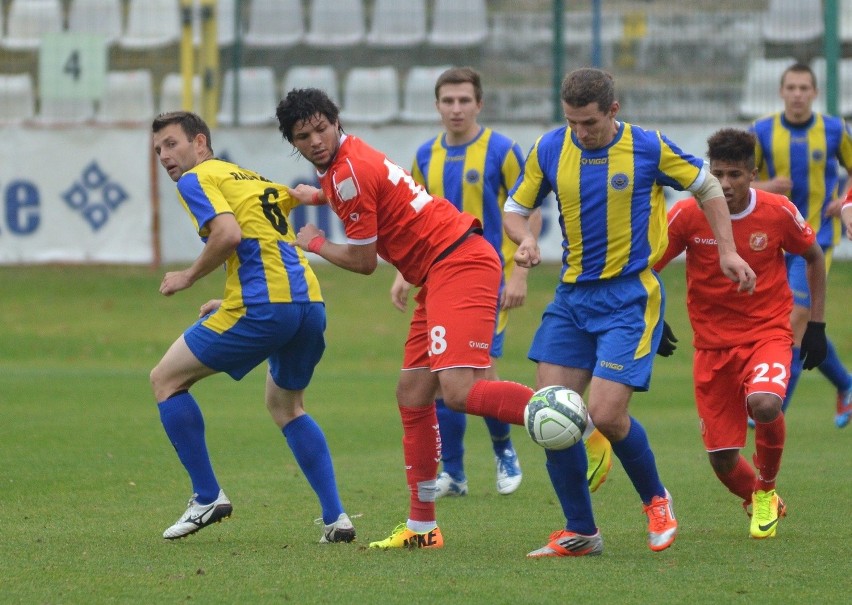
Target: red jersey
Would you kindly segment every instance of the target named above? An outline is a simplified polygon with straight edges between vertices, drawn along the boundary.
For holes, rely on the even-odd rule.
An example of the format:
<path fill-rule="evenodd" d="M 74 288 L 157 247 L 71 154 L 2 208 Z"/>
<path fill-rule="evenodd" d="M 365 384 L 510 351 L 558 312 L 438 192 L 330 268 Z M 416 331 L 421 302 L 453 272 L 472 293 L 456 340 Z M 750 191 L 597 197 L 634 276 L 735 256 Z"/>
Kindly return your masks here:
<path fill-rule="evenodd" d="M 330 206 L 343 222 L 348 242 L 357 246 L 376 242 L 378 255 L 398 269 L 407 282 L 422 286 L 429 269 L 439 255 L 472 228 L 480 226 L 479 221 L 472 215 L 461 212 L 446 199 L 431 195 L 411 177 L 410 173 L 388 159 L 385 155 L 354 136 L 344 135 L 341 139 L 340 147 L 330 167 L 319 176 L 320 184 Z"/>
<path fill-rule="evenodd" d="M 743 212 L 731 216 L 733 234 L 737 252 L 751 267 L 757 275 L 755 293 L 737 292 L 737 285 L 726 277 L 720 269 L 717 245 L 708 221 L 693 197 L 674 204 L 668 213 L 669 244 L 665 254 L 655 266 L 658 271 L 685 250 L 686 254 L 687 307 L 694 334 L 693 344 L 696 349 L 722 349 L 756 342 L 778 335 L 792 337 L 789 319 L 793 303 L 791 290 L 788 284 L 784 253 L 801 254 L 815 242 L 815 234 L 792 203 L 784 196 L 752 189 L 748 206 Z"/>

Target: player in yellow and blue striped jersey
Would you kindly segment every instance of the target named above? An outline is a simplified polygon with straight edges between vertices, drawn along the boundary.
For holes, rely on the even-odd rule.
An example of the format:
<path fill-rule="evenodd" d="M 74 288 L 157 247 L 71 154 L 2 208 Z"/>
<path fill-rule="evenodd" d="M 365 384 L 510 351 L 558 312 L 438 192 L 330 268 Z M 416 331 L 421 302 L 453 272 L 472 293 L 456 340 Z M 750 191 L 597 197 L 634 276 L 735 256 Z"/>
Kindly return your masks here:
<path fill-rule="evenodd" d="M 815 74 L 808 65 L 797 63 L 784 70 L 780 83 L 780 95 L 784 103 L 784 110 L 756 120 L 751 129 L 757 137 L 756 154 L 759 176 L 753 187 L 787 195 L 817 233 L 817 240 L 825 254 L 826 272 L 830 269 L 833 247 L 837 245 L 841 236 L 840 206 L 852 180 L 842 183 L 840 165 L 852 173 L 852 131 L 843 119 L 812 110 L 818 91 Z M 793 291 L 794 303 L 791 319 L 795 341 L 789 382 L 783 409 L 787 409 L 802 371 L 801 340 L 810 316 L 810 297 L 804 259 L 795 255 L 787 255 L 788 280 Z M 835 348 L 829 339 L 827 356 L 818 369 L 837 389 L 835 424 L 839 429 L 847 426 L 852 418 L 852 376 L 839 357 Z"/>
<path fill-rule="evenodd" d="M 673 511 L 671 495 L 661 482 L 646 431 L 627 409 L 633 392 L 649 389 L 653 357 L 663 339 L 665 294 L 662 283 L 652 268 L 667 247 L 667 222 L 663 185 L 692 192 L 704 209 L 719 249 L 721 270 L 742 290 L 753 291 L 756 275 L 736 252 L 727 205 L 719 182 L 704 166 L 703 160 L 685 153 L 661 133 L 646 130 L 617 119 L 619 108 L 612 76 L 598 69 L 584 68 L 568 73 L 561 87 L 562 106 L 567 124 L 540 136 L 527 156 L 522 175 L 505 204 L 504 225 L 508 236 L 519 245 L 515 260 L 521 266 L 535 266 L 542 259 L 536 236 L 528 228 L 528 217 L 552 191 L 556 196 L 563 235 L 563 268 L 553 301 L 547 307 L 528 354 L 537 364 L 536 388 L 560 384 L 586 396 L 589 413 L 596 427 L 606 436 L 641 499 L 648 522 L 648 544 L 652 551 L 664 550 L 673 543 L 678 527 Z M 566 518 L 565 527 L 553 533 L 545 546 L 529 553 L 530 557 L 599 555 L 603 549 L 602 535 L 595 523 L 586 475 L 588 464 L 585 448 L 575 445 L 564 450 L 546 450 L 547 469 Z"/>
<path fill-rule="evenodd" d="M 207 449 L 202 412 L 189 390 L 198 380 L 222 371 L 238 381 L 259 364 L 268 359 L 265 403 L 319 500 L 324 526 L 320 542 L 351 542 L 356 534 L 339 498 L 331 456 L 322 430 L 304 410 L 304 392 L 324 351 L 325 309 L 319 283 L 301 249 L 292 245 L 296 237 L 287 217 L 295 202 L 285 186 L 271 182 L 260 174 L 214 157 L 209 126 L 196 114 L 180 111 L 159 115 L 152 123 L 153 147 L 161 164 L 177 186 L 179 196 L 205 246 L 190 268 L 166 273 L 159 288 L 162 295 L 171 296 L 224 265 L 226 277 L 224 297 L 201 305 L 200 319 L 179 336 L 152 371 L 150 378 L 163 426 L 191 480 L 193 492 L 185 513 L 162 534 L 165 539 L 179 539 L 232 515 L 232 505 L 215 476 Z"/>

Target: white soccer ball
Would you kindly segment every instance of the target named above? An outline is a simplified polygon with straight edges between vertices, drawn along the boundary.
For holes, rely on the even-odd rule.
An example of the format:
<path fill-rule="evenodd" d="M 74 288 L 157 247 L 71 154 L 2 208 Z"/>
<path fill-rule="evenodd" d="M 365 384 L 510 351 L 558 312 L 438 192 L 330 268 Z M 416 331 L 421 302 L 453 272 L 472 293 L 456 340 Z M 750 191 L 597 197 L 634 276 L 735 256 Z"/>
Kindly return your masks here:
<path fill-rule="evenodd" d="M 573 390 L 558 385 L 544 387 L 533 394 L 524 411 L 524 424 L 533 441 L 546 449 L 559 450 L 565 449 L 581 441 L 588 422 L 587 408 L 581 396 Z"/>

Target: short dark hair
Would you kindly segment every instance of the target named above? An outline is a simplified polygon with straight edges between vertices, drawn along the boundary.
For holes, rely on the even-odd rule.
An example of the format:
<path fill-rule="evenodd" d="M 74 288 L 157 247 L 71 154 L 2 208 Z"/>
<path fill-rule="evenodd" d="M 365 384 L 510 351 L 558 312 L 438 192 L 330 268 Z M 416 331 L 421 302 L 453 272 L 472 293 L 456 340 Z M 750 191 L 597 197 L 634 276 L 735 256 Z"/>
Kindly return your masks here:
<path fill-rule="evenodd" d="M 734 128 L 725 128 L 719 130 L 709 137 L 707 141 L 708 147 L 707 155 L 710 161 L 723 161 L 735 163 L 743 163 L 751 169 L 755 167 L 755 154 L 756 138 L 754 134 L 748 131 Z"/>
<path fill-rule="evenodd" d="M 615 101 L 615 85 L 612 75 L 602 70 L 594 68 L 581 68 L 568 73 L 561 84 L 561 99 L 568 105 L 574 107 L 583 107 L 592 103 L 597 103 L 600 111 L 607 112 Z"/>
<path fill-rule="evenodd" d="M 339 123 L 339 108 L 324 91 L 314 88 L 294 89 L 289 91 L 284 99 L 280 101 L 276 109 L 276 114 L 279 124 L 279 130 L 288 142 L 293 143 L 293 131 L 297 124 L 309 120 L 318 115 L 325 116 L 332 123 Z"/>
<path fill-rule="evenodd" d="M 810 75 L 813 86 L 816 90 L 817 86 L 817 79 L 815 74 L 811 67 L 804 63 L 797 62 L 791 65 L 784 70 L 781 76 L 780 82 L 780 86 L 783 87 L 785 78 L 788 73 L 806 73 Z"/>
<path fill-rule="evenodd" d="M 175 124 L 179 124 L 190 142 L 193 138 L 199 134 L 203 134 L 206 138 L 208 148 L 212 151 L 212 142 L 211 133 L 209 127 L 203 119 L 198 115 L 194 113 L 186 111 L 173 111 L 159 114 L 152 122 L 152 132 L 157 133 L 168 125 Z"/>
<path fill-rule="evenodd" d="M 470 67 L 454 67 L 446 70 L 438 76 L 435 86 L 435 99 L 439 100 L 439 90 L 443 85 L 450 84 L 458 84 L 471 83 L 473 87 L 476 102 L 481 102 L 483 95 L 483 91 L 481 83 L 481 76 L 476 70 Z"/>

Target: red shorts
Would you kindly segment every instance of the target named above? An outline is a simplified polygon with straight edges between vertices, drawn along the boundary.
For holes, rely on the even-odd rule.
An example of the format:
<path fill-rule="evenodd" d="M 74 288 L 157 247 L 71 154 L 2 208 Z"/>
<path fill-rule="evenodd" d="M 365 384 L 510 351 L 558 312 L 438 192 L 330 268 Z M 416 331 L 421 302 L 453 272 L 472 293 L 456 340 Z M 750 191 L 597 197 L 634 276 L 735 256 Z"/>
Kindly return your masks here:
<path fill-rule="evenodd" d="M 405 346 L 403 370 L 429 368 L 434 371 L 457 367 L 490 368 L 490 348 L 494 333 L 502 271 L 501 263 L 494 249 L 481 235 L 471 235 L 446 258 L 436 263 L 430 268 L 425 282 L 415 297 L 416 306 Z"/>
<path fill-rule="evenodd" d="M 720 350 L 696 350 L 694 356 L 694 381 L 695 397 L 702 436 L 707 451 L 744 448 L 746 442 L 748 410 L 746 403 L 748 396 L 753 393 L 773 393 L 783 400 L 786 393 L 792 355 L 792 341 L 787 337 L 777 337 L 753 344 Z"/>

